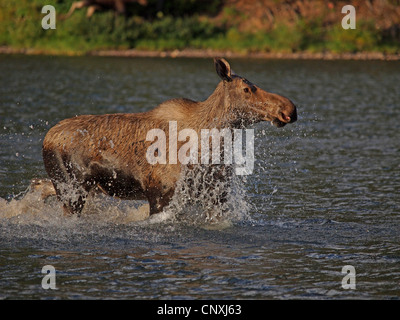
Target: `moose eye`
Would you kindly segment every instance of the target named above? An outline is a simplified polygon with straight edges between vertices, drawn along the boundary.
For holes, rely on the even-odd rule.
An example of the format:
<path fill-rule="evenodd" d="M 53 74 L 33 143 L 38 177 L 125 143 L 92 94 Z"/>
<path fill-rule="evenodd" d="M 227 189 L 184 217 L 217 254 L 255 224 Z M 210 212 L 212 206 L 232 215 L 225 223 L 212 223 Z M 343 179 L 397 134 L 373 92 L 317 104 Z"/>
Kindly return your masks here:
<path fill-rule="evenodd" d="M 249 87 L 248 89 L 247 87 L 243 89 L 245 93 L 248 93 L 249 91 Z"/>

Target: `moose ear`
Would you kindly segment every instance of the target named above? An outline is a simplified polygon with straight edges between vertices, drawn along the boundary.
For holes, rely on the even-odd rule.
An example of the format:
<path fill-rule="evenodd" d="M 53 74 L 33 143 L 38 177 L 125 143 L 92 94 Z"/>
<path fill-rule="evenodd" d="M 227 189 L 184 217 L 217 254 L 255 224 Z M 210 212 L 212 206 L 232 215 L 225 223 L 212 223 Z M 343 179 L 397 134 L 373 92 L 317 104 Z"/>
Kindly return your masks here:
<path fill-rule="evenodd" d="M 230 81 L 232 81 L 231 75 L 232 77 L 232 72 L 229 64 L 225 59 L 221 58 L 214 58 L 214 62 L 216 69 L 216 71 L 219 76 L 222 80 L 230 82 Z"/>

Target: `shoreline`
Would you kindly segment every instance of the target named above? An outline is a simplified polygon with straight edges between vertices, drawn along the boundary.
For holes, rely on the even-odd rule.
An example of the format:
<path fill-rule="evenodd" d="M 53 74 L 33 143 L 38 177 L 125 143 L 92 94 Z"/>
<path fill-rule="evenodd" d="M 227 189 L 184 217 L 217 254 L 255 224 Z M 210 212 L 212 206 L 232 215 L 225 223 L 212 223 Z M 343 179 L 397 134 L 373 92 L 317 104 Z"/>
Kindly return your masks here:
<path fill-rule="evenodd" d="M 47 55 L 90 56 L 115 57 L 147 57 L 170 58 L 211 58 L 219 56 L 229 58 L 241 58 L 299 60 L 363 60 L 400 61 L 400 54 L 387 54 L 380 52 L 367 52 L 345 53 L 319 52 L 317 53 L 303 52 L 288 53 L 270 52 L 261 52 L 241 53 L 227 50 L 223 51 L 207 49 L 189 49 L 165 51 L 137 50 L 138 49 L 115 50 L 95 50 L 84 53 L 73 52 L 73 53 L 47 51 L 38 49 L 18 49 L 4 46 L 0 48 L 0 54 L 14 54 L 37 55 Z"/>

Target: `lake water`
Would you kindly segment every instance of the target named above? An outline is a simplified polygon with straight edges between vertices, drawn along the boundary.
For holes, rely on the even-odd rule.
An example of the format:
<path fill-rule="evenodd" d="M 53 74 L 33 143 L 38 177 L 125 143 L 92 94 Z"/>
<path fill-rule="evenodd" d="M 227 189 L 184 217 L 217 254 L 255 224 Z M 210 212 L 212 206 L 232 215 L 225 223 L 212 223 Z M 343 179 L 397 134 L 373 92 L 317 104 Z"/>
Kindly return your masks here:
<path fill-rule="evenodd" d="M 236 198 L 231 221 L 211 226 L 198 217 L 194 209 L 183 219 L 161 213 L 158 218 L 136 221 L 145 208 L 141 202 L 112 200 L 101 196 L 94 200 L 89 213 L 78 217 L 64 217 L 56 199 L 43 203 L 37 194 L 27 192 L 31 178 L 46 176 L 41 156 L 41 145 L 46 131 L 60 120 L 80 114 L 95 114 L 147 111 L 168 98 L 181 97 L 202 100 L 210 95 L 219 81 L 211 59 L 171 59 L 84 57 L 20 56 L 1 55 L 0 63 L 0 299 L 346 299 L 400 299 L 400 62 L 368 61 L 299 61 L 230 59 L 233 70 L 268 91 L 279 93 L 290 98 L 298 107 L 298 122 L 278 129 L 267 123 L 255 124 L 255 167 L 252 175 L 237 178 L 235 182 Z M 42 267 L 52 265 L 56 271 L 56 290 L 42 288 Z M 355 273 L 341 273 L 344 266 L 352 266 Z M 346 290 L 341 284 L 346 275 L 344 284 L 357 286 Z"/>

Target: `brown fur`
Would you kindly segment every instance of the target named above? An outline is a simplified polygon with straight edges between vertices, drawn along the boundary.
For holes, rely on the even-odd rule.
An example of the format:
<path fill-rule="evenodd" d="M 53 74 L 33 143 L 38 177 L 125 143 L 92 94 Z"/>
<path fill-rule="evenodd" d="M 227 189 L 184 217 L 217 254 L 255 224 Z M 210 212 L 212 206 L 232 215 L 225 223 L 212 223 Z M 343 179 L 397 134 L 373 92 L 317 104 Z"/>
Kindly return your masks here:
<path fill-rule="evenodd" d="M 181 164 L 149 164 L 146 158 L 146 150 L 154 142 L 146 141 L 147 132 L 154 128 L 162 129 L 168 138 L 169 121 L 177 121 L 177 131 L 186 128 L 193 129 L 200 134 L 200 129 L 223 128 L 241 128 L 250 123 L 262 121 L 271 121 L 278 127 L 297 120 L 296 108 L 290 100 L 281 96 L 266 92 L 243 78 L 234 74 L 225 59 L 214 59 L 217 72 L 222 79 L 215 90 L 207 100 L 200 102 L 184 99 L 174 99 L 164 102 L 154 109 L 145 113 L 127 114 L 83 115 L 61 121 L 48 131 L 43 143 L 43 157 L 45 167 L 53 183 L 59 200 L 63 202 L 66 213 L 80 213 L 90 191 L 98 191 L 124 199 L 145 199 L 149 201 L 151 214 L 161 212 L 171 199 L 181 172 Z M 66 196 L 67 191 L 75 191 L 75 196 Z M 178 148 L 185 142 L 178 142 Z"/>

